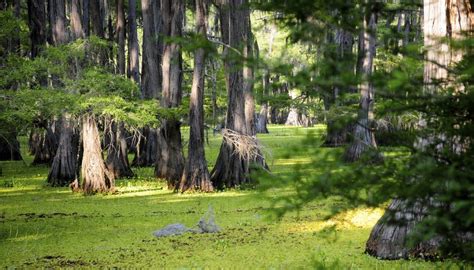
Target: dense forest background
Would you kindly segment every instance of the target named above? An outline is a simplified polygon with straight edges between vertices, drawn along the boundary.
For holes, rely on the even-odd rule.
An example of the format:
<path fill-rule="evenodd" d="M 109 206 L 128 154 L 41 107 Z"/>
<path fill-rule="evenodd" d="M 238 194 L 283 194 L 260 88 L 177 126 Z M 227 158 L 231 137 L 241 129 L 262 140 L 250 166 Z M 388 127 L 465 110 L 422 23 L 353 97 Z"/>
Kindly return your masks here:
<path fill-rule="evenodd" d="M 319 1 L 175 0 L 0 0 L 0 160 L 23 160 L 21 148 L 27 147 L 33 164 L 48 166 L 47 185 L 51 187 L 69 186 L 73 191 L 88 195 L 117 192 L 116 179 L 137 177 L 134 167 L 152 167 L 156 178 L 166 181 L 167 189 L 177 192 L 214 192 L 233 189 L 256 189 L 264 193 L 290 184 L 293 192 L 271 199 L 275 215 L 281 217 L 314 201 L 337 195 L 345 203 L 331 210 L 332 215 L 361 206 L 387 206 L 386 212 L 372 230 L 364 251 L 378 258 L 391 259 L 418 257 L 473 259 L 474 192 L 472 140 L 473 128 L 473 53 L 474 5 L 466 0 Z M 274 173 L 270 161 L 271 149 L 262 144 L 257 135 L 271 133 L 270 125 L 307 127 L 325 125 L 322 139 L 311 133 L 290 151 L 310 157 L 311 162 L 295 166 L 287 176 Z M 205 148 L 210 136 L 223 136 L 214 164 L 207 163 Z M 329 161 L 320 174 L 307 174 L 307 169 L 317 163 Z M 26 145 L 20 145 L 20 138 L 28 137 Z M 327 153 L 322 148 L 338 149 Z"/>

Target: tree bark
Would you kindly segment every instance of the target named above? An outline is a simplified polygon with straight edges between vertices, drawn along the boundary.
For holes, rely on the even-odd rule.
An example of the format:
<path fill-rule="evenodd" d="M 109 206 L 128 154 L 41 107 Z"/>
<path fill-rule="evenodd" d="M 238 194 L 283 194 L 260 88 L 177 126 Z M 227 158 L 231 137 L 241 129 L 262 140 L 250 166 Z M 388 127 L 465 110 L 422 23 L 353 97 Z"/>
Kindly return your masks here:
<path fill-rule="evenodd" d="M 43 48 L 46 44 L 46 17 L 45 0 L 28 0 L 28 12 L 30 32 L 31 48 L 31 58 L 34 58 L 39 55 Z"/>
<path fill-rule="evenodd" d="M 80 3 L 80 0 L 72 0 L 71 11 L 70 18 L 73 37 L 74 40 L 78 39 L 83 38 L 85 37 L 82 23 L 82 15 Z"/>
<path fill-rule="evenodd" d="M 117 0 L 117 9 L 116 28 L 116 32 L 118 49 L 117 53 L 118 73 L 121 74 L 125 74 L 126 63 L 125 58 L 125 23 L 124 4 L 124 0 Z"/>
<path fill-rule="evenodd" d="M 180 123 L 178 119 L 164 119 L 158 135 L 158 143 L 160 147 L 160 152 L 158 153 L 157 162 L 155 169 L 155 176 L 161 178 L 166 179 L 170 189 L 178 189 L 184 166 L 184 158 L 182 152 L 182 146 L 180 128 Z M 182 89 L 182 63 L 181 50 L 179 44 L 167 42 L 164 46 L 162 62 L 162 95 L 161 106 L 164 108 L 172 108 L 177 107 L 181 103 Z M 173 38 L 182 36 L 182 31 L 184 11 L 184 2 L 181 0 L 166 0 L 162 2 L 163 32 L 164 36 Z"/>
<path fill-rule="evenodd" d="M 66 23 L 65 6 L 65 0 L 50 0 L 50 5 L 49 9 L 50 13 L 49 15 L 50 19 L 50 26 L 51 30 L 52 44 L 56 46 L 58 45 L 65 44 L 67 41 Z"/>
<path fill-rule="evenodd" d="M 268 128 L 267 130 L 268 114 L 268 102 L 264 101 L 261 106 L 261 109 L 257 119 L 256 130 L 257 133 L 269 133 Z M 264 96 L 268 95 L 269 91 L 268 90 L 270 86 L 270 76 L 268 68 L 264 73 L 263 78 L 263 94 Z"/>
<path fill-rule="evenodd" d="M 102 151 L 99 134 L 94 116 L 90 115 L 84 115 L 82 122 L 83 157 L 82 160 L 81 171 L 82 185 L 84 193 L 89 194 L 93 194 L 99 192 L 104 192 L 113 191 L 114 187 L 114 175 L 108 171 L 102 156 Z"/>
<path fill-rule="evenodd" d="M 133 79 L 137 84 L 140 84 L 139 63 L 139 49 L 137 32 L 136 13 L 136 0 L 129 0 L 129 9 L 128 20 L 129 30 L 128 41 L 129 63 L 129 77 Z"/>
<path fill-rule="evenodd" d="M 248 134 L 246 125 L 245 114 L 244 83 L 243 70 L 234 68 L 240 65 L 237 60 L 239 56 L 233 51 L 228 48 L 240 48 L 240 53 L 246 44 L 242 44 L 246 34 L 245 23 L 246 16 L 245 15 L 244 5 L 247 1 L 237 0 L 218 0 L 221 26 L 222 40 L 226 45 L 224 48 L 224 61 L 226 80 L 226 85 L 228 93 L 228 101 L 226 121 L 226 128 L 242 135 Z M 220 189 L 234 187 L 251 182 L 249 175 L 249 161 L 235 153 L 233 145 L 224 138 L 220 150 L 216 163 L 211 173 L 211 180 L 214 186 Z"/>
<path fill-rule="evenodd" d="M 41 164 L 45 164 L 50 165 L 52 162 L 58 148 L 59 132 L 58 133 L 57 121 L 52 120 L 52 121 L 47 122 L 37 129 L 32 132 L 32 136 L 30 137 L 30 141 L 32 148 L 32 152 L 34 155 L 34 159 L 32 164 L 36 165 Z"/>
<path fill-rule="evenodd" d="M 159 32 L 156 32 L 154 8 L 151 0 L 141 0 L 143 23 L 143 42 L 142 73 L 142 98 L 149 99 L 155 98 L 156 99 L 160 98 L 161 92 L 162 77 L 161 64 L 161 50 L 160 52 L 161 45 L 159 41 Z"/>
<path fill-rule="evenodd" d="M 158 137 L 158 130 L 150 127 L 146 127 L 141 130 L 141 134 L 138 141 L 136 145 L 137 150 L 133 161 L 131 165 L 140 167 L 155 166 L 157 158 L 159 152 Z"/>
<path fill-rule="evenodd" d="M 47 181 L 52 186 L 67 186 L 77 178 L 77 159 L 79 139 L 77 134 L 75 134 L 71 118 L 66 114 L 64 114 L 61 120 L 61 128 L 58 149 L 52 163 Z"/>
<path fill-rule="evenodd" d="M 111 139 L 110 143 L 108 147 L 108 152 L 106 162 L 107 167 L 109 172 L 114 175 L 114 179 L 128 177 L 133 177 L 134 174 L 130 167 L 128 157 L 128 149 L 125 134 L 126 136 L 126 132 L 123 123 L 117 124 L 113 123 L 110 131 Z"/>
<path fill-rule="evenodd" d="M 359 48 L 360 62 L 358 66 L 363 82 L 359 85 L 360 99 L 359 110 L 357 122 L 354 127 L 351 143 L 344 154 L 344 160 L 348 162 L 353 162 L 361 158 L 364 153 L 375 150 L 376 152 L 377 146 L 371 125 L 373 118 L 373 114 L 374 94 L 375 90 L 371 82 L 369 82 L 369 77 L 372 73 L 373 66 L 376 50 L 376 27 L 377 15 L 373 8 L 369 6 L 364 17 L 364 21 L 359 40 Z M 381 159 L 381 154 L 375 154 L 372 158 L 375 163 Z"/>
<path fill-rule="evenodd" d="M 253 42 L 254 40 L 251 27 L 250 14 L 249 8 L 245 8 L 244 11 L 245 12 L 243 20 L 244 20 L 244 50 L 243 48 L 244 64 L 243 71 L 245 108 L 245 117 L 247 133 L 248 135 L 252 136 L 256 135 L 255 110 L 255 103 L 253 94 L 254 80 L 254 65 L 253 63 L 254 59 Z"/>
<path fill-rule="evenodd" d="M 206 53 L 204 48 L 199 48 L 195 51 L 194 60 L 194 64 L 193 81 L 191 90 L 189 120 L 190 130 L 190 135 L 188 151 L 188 157 L 187 161 L 180 184 L 180 189 L 183 193 L 188 190 L 200 190 L 206 192 L 210 192 L 214 190 L 211 182 L 204 151 L 204 88 L 204 74 Z M 205 39 L 207 34 L 206 25 L 208 10 L 208 5 L 207 0 L 196 0 L 196 33 Z"/>

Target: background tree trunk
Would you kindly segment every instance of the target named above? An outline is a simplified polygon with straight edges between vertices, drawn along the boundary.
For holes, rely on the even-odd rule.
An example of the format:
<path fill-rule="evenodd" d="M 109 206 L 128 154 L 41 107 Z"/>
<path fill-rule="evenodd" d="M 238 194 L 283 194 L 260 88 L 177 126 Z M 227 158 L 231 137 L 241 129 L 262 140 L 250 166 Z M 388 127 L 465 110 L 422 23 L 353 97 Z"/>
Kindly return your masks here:
<path fill-rule="evenodd" d="M 205 157 L 204 144 L 204 74 L 206 53 L 204 48 L 199 48 L 195 51 L 194 60 L 194 70 L 190 101 L 190 111 L 189 116 L 190 134 L 188 148 L 188 157 L 187 161 L 180 184 L 180 189 L 183 193 L 188 190 L 199 190 L 207 192 L 213 191 L 213 187 L 211 181 Z M 207 34 L 206 25 L 208 10 L 208 5 L 207 0 L 196 0 L 196 33 L 205 38 Z"/>
<path fill-rule="evenodd" d="M 30 32 L 31 46 L 31 58 L 38 56 L 41 51 L 46 44 L 46 15 L 45 0 L 28 0 L 28 12 Z"/>
<path fill-rule="evenodd" d="M 113 123 L 110 130 L 111 140 L 108 147 L 108 152 L 106 162 L 107 167 L 109 172 L 114 175 L 114 178 L 133 177 L 134 174 L 129 165 L 127 145 L 126 138 L 126 132 L 123 123 L 118 123 L 120 124 Z"/>
<path fill-rule="evenodd" d="M 369 77 L 372 73 L 373 65 L 373 61 L 375 57 L 376 49 L 376 28 L 377 14 L 372 10 L 367 10 L 364 19 L 364 26 L 361 32 L 359 40 L 359 53 L 361 61 L 358 67 L 363 80 L 359 87 L 361 97 L 360 100 L 359 111 L 357 123 L 355 124 L 352 136 L 352 141 L 344 155 L 345 162 L 353 162 L 361 158 L 362 155 L 369 150 L 375 150 L 377 146 L 371 125 L 373 118 L 374 89 L 373 85 L 369 82 Z M 382 157 L 378 154 L 373 156 L 373 161 L 377 161 Z M 368 6 L 367 9 L 372 9 L 373 7 Z"/>
<path fill-rule="evenodd" d="M 137 32 L 136 13 L 136 0 L 129 0 L 129 7 L 128 20 L 129 30 L 128 41 L 129 63 L 129 77 L 133 79 L 137 84 L 140 84 L 139 63 L 139 49 Z"/>
<path fill-rule="evenodd" d="M 169 189 L 177 189 L 181 178 L 184 166 L 184 158 L 182 152 L 182 146 L 180 128 L 180 123 L 178 119 L 164 119 L 158 135 L 158 143 L 160 148 L 155 169 L 155 177 L 167 179 Z M 167 108 L 177 107 L 181 103 L 182 89 L 182 65 L 181 50 L 179 44 L 167 42 L 164 47 L 162 62 L 162 71 L 163 75 L 162 88 L 162 92 L 163 96 L 161 102 L 162 107 Z M 181 0 L 166 0 L 162 2 L 163 32 L 164 36 L 171 37 L 178 37 L 182 36 L 182 31 L 184 11 L 184 2 Z"/>
<path fill-rule="evenodd" d="M 101 38 L 105 38 L 104 25 L 104 19 L 102 16 L 100 0 L 88 0 L 90 4 L 90 13 L 91 19 L 90 17 L 92 28 L 92 33 L 97 36 Z"/>
<path fill-rule="evenodd" d="M 116 30 L 117 42 L 118 46 L 117 57 L 118 73 L 124 75 L 125 73 L 126 64 L 125 57 L 125 23 L 124 4 L 124 0 L 117 0 L 117 7 Z"/>
<path fill-rule="evenodd" d="M 153 4 L 151 0 L 141 0 L 143 23 L 143 46 L 142 69 L 142 97 L 148 99 L 154 98 L 156 99 L 160 98 L 162 81 L 161 76 L 161 57 L 159 37 L 160 32 L 155 32 L 155 20 Z"/>
<path fill-rule="evenodd" d="M 56 46 L 61 44 L 65 44 L 67 41 L 66 23 L 65 6 L 65 0 L 50 0 L 50 5 L 49 9 L 50 13 L 49 15 L 51 24 L 50 26 L 51 30 L 52 44 Z"/>
<path fill-rule="evenodd" d="M 70 22 L 71 20 L 71 26 L 73 37 L 74 40 L 85 37 L 82 22 L 82 15 L 80 3 L 80 0 L 72 0 L 71 9 Z"/>
<path fill-rule="evenodd" d="M 89 25 L 90 17 L 89 19 L 90 9 L 90 0 L 82 0 L 82 11 L 83 9 L 82 18 L 82 23 L 84 34 L 87 37 L 91 36 L 90 35 L 90 29 Z"/>
<path fill-rule="evenodd" d="M 81 174 L 83 191 L 87 194 L 91 194 L 99 192 L 106 192 L 114 190 L 114 179 L 113 174 L 108 171 L 104 162 L 102 155 L 102 151 L 99 134 L 94 116 L 90 115 L 83 116 L 82 127 L 83 153 L 81 169 Z"/>
<path fill-rule="evenodd" d="M 3 133 L 0 137 L 0 161 L 15 160 L 22 160 L 22 158 L 20 150 L 20 144 L 18 140 L 17 141 L 17 136 L 16 132 L 12 131 L 11 132 Z"/>

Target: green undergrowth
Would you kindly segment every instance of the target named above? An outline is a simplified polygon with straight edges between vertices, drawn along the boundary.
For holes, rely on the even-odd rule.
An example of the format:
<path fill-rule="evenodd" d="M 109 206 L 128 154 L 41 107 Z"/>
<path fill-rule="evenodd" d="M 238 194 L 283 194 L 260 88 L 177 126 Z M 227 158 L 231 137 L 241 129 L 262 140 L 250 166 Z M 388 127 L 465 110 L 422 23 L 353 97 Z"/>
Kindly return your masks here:
<path fill-rule="evenodd" d="M 287 195 L 292 190 L 276 183 L 277 188 L 266 190 L 264 194 L 257 190 L 230 190 L 208 194 L 177 194 L 167 190 L 164 182 L 153 179 L 153 168 L 134 168 L 138 177 L 117 180 L 118 193 L 114 194 L 87 196 L 72 192 L 67 188 L 52 188 L 45 185 L 48 168 L 44 166 L 30 166 L 31 158 L 23 147 L 22 152 L 26 162 L 0 162 L 4 174 L 0 178 L 0 266 L 4 268 L 60 268 L 64 267 L 85 268 L 97 267 L 144 268 L 235 268 L 242 269 L 265 268 L 301 268 L 406 269 L 461 268 L 462 264 L 450 261 L 438 262 L 426 262 L 419 260 L 381 261 L 364 254 L 364 247 L 371 228 L 384 211 L 380 209 L 359 208 L 340 214 L 330 219 L 325 218 L 332 208 L 341 202 L 336 197 L 310 203 L 297 213 L 288 213 L 279 222 L 271 218 L 271 202 L 280 196 Z M 293 148 L 299 145 L 309 131 L 319 136 L 325 131 L 323 125 L 307 129 L 272 126 L 269 134 L 258 135 L 269 157 L 267 161 L 276 179 L 291 173 L 295 164 L 312 162 L 310 157 L 291 152 Z M 213 208 L 221 232 L 214 234 L 188 234 L 158 239 L 152 236 L 152 232 L 172 223 L 182 223 L 192 228 L 209 207 Z M 213 166 L 219 149 L 221 136 L 209 134 L 209 143 L 206 147 L 209 168 Z M 307 173 L 320 174 L 330 160 L 316 163 Z M 321 148 L 321 151 L 340 151 L 340 149 Z"/>

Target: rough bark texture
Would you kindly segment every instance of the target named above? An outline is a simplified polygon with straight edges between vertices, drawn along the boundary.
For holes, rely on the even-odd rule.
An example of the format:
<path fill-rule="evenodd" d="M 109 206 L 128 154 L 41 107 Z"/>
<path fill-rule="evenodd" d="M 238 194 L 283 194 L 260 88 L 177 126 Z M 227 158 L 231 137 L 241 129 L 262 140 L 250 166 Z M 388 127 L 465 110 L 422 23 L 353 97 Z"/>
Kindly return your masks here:
<path fill-rule="evenodd" d="M 121 123 L 117 124 L 113 123 L 110 131 L 111 139 L 108 149 L 106 164 L 109 171 L 116 178 L 133 177 L 134 175 L 133 171 L 131 170 L 128 158 L 128 151 L 126 139 L 126 132 L 123 124 Z"/>
<path fill-rule="evenodd" d="M 158 135 L 158 143 L 160 147 L 160 152 L 158 153 L 157 162 L 155 169 L 155 177 L 167 179 L 169 189 L 177 189 L 179 186 L 179 181 L 182 175 L 184 164 L 184 159 L 182 151 L 182 146 L 180 128 L 180 123 L 178 119 L 164 119 Z M 162 62 L 162 71 L 163 75 L 162 88 L 162 96 L 161 105 L 165 108 L 171 108 L 179 106 L 181 102 L 182 91 L 181 87 L 182 79 L 182 65 L 181 50 L 179 44 L 167 42 L 164 47 Z M 182 36 L 182 31 L 184 11 L 184 2 L 181 0 L 166 0 L 162 2 L 163 34 L 168 37 L 178 37 Z"/>
<path fill-rule="evenodd" d="M 49 13 L 52 43 L 54 45 L 58 45 L 63 44 L 67 42 L 66 22 L 65 9 L 65 0 L 50 0 L 49 5 Z"/>
<path fill-rule="evenodd" d="M 45 1 L 41 0 L 28 0 L 28 12 L 30 32 L 31 46 L 31 58 L 34 58 L 39 55 L 39 54 L 46 43 L 46 14 Z"/>
<path fill-rule="evenodd" d="M 156 98 L 160 98 L 161 94 L 162 75 L 161 66 L 161 55 L 162 53 L 161 48 L 162 46 L 160 41 L 159 32 L 156 32 L 155 22 L 154 5 L 153 0 L 141 0 L 143 23 L 143 46 L 142 69 L 142 97 L 147 99 Z M 158 18 L 161 20 L 158 14 Z"/>
<path fill-rule="evenodd" d="M 80 0 L 72 0 L 70 17 L 72 34 L 73 34 L 73 39 L 77 39 L 86 37 L 85 36 L 84 31 L 82 23 L 82 15 L 80 3 Z"/>
<path fill-rule="evenodd" d="M 118 74 L 125 74 L 126 63 L 125 58 L 125 23 L 124 4 L 124 0 L 117 0 L 117 8 L 116 29 L 117 43 L 118 47 L 117 56 Z"/>
<path fill-rule="evenodd" d="M 200 48 L 195 51 L 194 60 L 194 64 L 193 81 L 191 90 L 189 119 L 190 131 L 188 154 L 189 152 L 187 161 L 180 184 L 180 189 L 183 193 L 188 190 L 199 190 L 207 192 L 213 191 L 213 187 L 211 182 L 204 151 L 204 98 L 204 78 L 205 60 L 206 54 L 205 49 Z M 204 38 L 206 38 L 206 26 L 208 6 L 207 0 L 196 0 L 196 32 Z"/>
<path fill-rule="evenodd" d="M 58 148 L 57 150 L 51 166 L 47 181 L 52 186 L 67 186 L 77 178 L 77 160 L 79 139 L 77 134 L 75 134 L 72 121 L 68 115 L 64 115 L 61 120 L 61 128 Z"/>
<path fill-rule="evenodd" d="M 82 127 L 83 151 L 81 170 L 81 174 L 83 191 L 87 194 L 93 194 L 99 192 L 104 192 L 113 191 L 114 187 L 114 175 L 108 171 L 102 156 L 102 149 L 100 143 L 100 138 L 95 119 L 92 115 L 88 115 L 83 116 Z"/>
<path fill-rule="evenodd" d="M 359 86 L 360 97 L 359 112 L 357 122 L 354 127 L 352 137 L 352 141 L 344 155 L 345 162 L 353 162 L 361 158 L 363 154 L 370 150 L 375 150 L 377 146 L 371 125 L 373 118 L 374 88 L 372 84 L 368 81 L 369 77 L 372 73 L 373 65 L 373 61 L 375 57 L 376 49 L 376 38 L 375 34 L 376 28 L 376 18 L 377 14 L 372 10 L 367 10 L 364 21 L 364 26 L 361 32 L 359 40 L 359 49 L 360 61 L 358 67 L 360 73 L 363 81 Z M 378 155 L 374 155 L 374 162 L 382 157 Z"/>
<path fill-rule="evenodd" d="M 412 205 L 408 205 L 404 200 L 398 199 L 394 199 L 389 206 L 384 215 L 377 223 L 373 229 L 369 238 L 366 244 L 366 252 L 371 255 L 383 259 L 396 259 L 407 258 L 415 256 L 421 256 L 427 258 L 435 258 L 437 254 L 437 250 L 439 246 L 440 240 L 435 238 L 415 245 L 411 247 L 408 246 L 410 234 L 416 233 L 416 226 L 427 214 L 429 203 L 423 202 L 418 202 Z"/>
<path fill-rule="evenodd" d="M 129 60 L 129 77 L 133 79 L 137 84 L 140 84 L 139 63 L 139 50 L 137 30 L 136 15 L 136 0 L 129 0 L 128 26 L 129 26 L 128 44 Z"/>
<path fill-rule="evenodd" d="M 244 87 L 243 70 L 235 68 L 240 64 L 234 59 L 238 56 L 226 46 L 224 49 L 225 58 L 224 62 L 226 77 L 226 84 L 228 95 L 228 102 L 226 120 L 226 128 L 245 136 L 247 133 L 245 117 L 245 110 Z M 249 160 L 246 160 L 234 152 L 234 147 L 231 143 L 224 139 L 221 145 L 220 151 L 215 165 L 211 173 L 211 180 L 214 186 L 220 189 L 227 187 L 234 187 L 250 182 L 249 171 Z M 246 43 L 242 44 L 245 39 L 246 32 L 245 25 L 246 13 L 243 6 L 246 2 L 242 0 L 222 0 L 218 3 L 219 7 L 222 37 L 222 41 L 227 45 L 233 48 L 240 48 L 241 52 Z"/>
<path fill-rule="evenodd" d="M 0 137 L 0 161 L 13 160 L 22 160 L 22 157 L 20 151 L 20 144 L 18 140 L 17 139 L 16 132 L 9 132 L 5 133 L 2 133 Z"/>
<path fill-rule="evenodd" d="M 427 50 L 424 77 L 425 86 L 427 91 L 436 91 L 431 83 L 435 80 L 448 79 L 448 72 L 443 68 L 460 60 L 462 56 L 462 51 L 450 51 L 448 44 L 439 44 L 440 38 L 459 39 L 463 31 L 469 31 L 474 29 L 474 13 L 472 7 L 468 1 L 430 0 L 424 0 L 424 42 Z M 384 259 L 397 259 L 411 257 L 429 257 L 437 254 L 442 239 L 436 236 L 425 242 L 418 243 L 412 248 L 406 247 L 406 241 L 412 232 L 414 227 L 426 217 L 430 206 L 437 203 L 433 198 L 427 203 L 422 204 L 418 201 L 410 206 L 406 200 L 394 199 L 390 205 L 386 213 L 373 229 L 366 245 L 366 251 L 371 255 Z"/>

